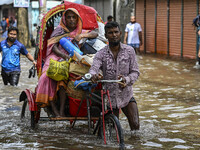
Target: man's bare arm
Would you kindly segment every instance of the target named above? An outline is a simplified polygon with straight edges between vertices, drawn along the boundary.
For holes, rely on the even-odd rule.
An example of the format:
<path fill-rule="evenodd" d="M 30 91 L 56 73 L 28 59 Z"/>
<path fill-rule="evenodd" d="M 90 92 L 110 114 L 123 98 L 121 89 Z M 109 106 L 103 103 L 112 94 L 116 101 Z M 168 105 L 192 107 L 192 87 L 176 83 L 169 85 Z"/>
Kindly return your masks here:
<path fill-rule="evenodd" d="M 52 51 L 58 56 L 63 58 L 65 60 L 71 58 L 69 56 L 61 52 L 58 48 L 58 44 L 55 44 L 53 47 Z"/>
<path fill-rule="evenodd" d="M 96 31 L 92 31 L 88 33 L 82 33 L 78 35 L 73 39 L 77 42 L 79 42 L 81 39 L 86 38 L 95 38 L 99 35 L 98 34 Z"/>
<path fill-rule="evenodd" d="M 124 44 L 128 44 L 127 43 L 128 32 L 125 32 L 124 39 Z"/>
<path fill-rule="evenodd" d="M 29 52 L 26 56 L 30 61 L 32 61 L 35 66 L 36 66 L 37 63 L 36 62 L 33 57 Z"/>

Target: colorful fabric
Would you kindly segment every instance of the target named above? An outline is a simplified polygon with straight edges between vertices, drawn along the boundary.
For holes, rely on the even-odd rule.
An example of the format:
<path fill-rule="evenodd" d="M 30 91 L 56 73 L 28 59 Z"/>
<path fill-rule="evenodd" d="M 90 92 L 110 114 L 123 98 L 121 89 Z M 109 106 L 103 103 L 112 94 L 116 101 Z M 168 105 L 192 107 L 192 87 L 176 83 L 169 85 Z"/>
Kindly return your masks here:
<path fill-rule="evenodd" d="M 113 108 L 122 108 L 128 105 L 129 101 L 133 95 L 133 88 L 132 86 L 137 79 L 140 73 L 139 72 L 138 64 L 136 58 L 135 52 L 133 48 L 127 45 L 120 43 L 120 50 L 118 54 L 117 59 L 115 60 L 113 55 L 109 47 L 110 46 L 106 46 L 101 50 L 97 52 L 94 58 L 93 63 L 90 69 L 89 73 L 93 74 L 91 75 L 98 74 L 101 68 L 103 72 L 103 76 L 105 80 L 116 80 L 118 79 L 118 75 L 124 75 L 126 82 L 127 86 L 125 88 L 121 88 L 118 83 L 107 83 L 105 84 L 105 88 L 109 90 L 110 94 L 110 98 L 112 105 Z"/>
<path fill-rule="evenodd" d="M 69 76 L 69 68 L 70 60 L 69 62 L 67 61 L 61 61 L 61 62 L 53 60 L 54 59 L 50 59 L 49 66 L 49 67 L 46 72 L 46 75 L 52 79 L 56 80 L 57 81 L 68 80 Z"/>
<path fill-rule="evenodd" d="M 81 19 L 84 20 L 82 29 L 87 30 L 93 30 L 99 27 L 97 22 L 101 22 L 103 23 L 102 19 L 99 15 L 94 8 L 84 5 L 71 2 L 67 1 L 63 1 L 65 2 L 61 4 L 54 7 L 47 12 L 43 18 L 41 22 L 39 34 L 39 51 L 37 55 L 37 73 L 38 77 L 40 77 L 42 73 L 42 67 L 44 60 L 46 56 L 47 46 L 47 41 L 50 37 L 51 34 L 54 29 L 52 27 L 48 27 L 47 24 L 48 20 L 55 15 L 61 13 L 69 8 L 74 8 L 79 12 L 80 16 Z"/>
<path fill-rule="evenodd" d="M 9 24 L 9 18 L 6 18 L 7 26 L 7 27 L 11 26 Z"/>
<path fill-rule="evenodd" d="M 23 44 L 22 44 L 18 41 L 16 40 L 12 46 L 9 46 L 7 42 L 7 39 L 3 41 L 0 44 L 0 53 L 2 50 L 2 62 L 1 67 L 2 65 L 2 71 L 3 69 L 6 73 L 16 71 L 21 71 L 20 66 L 20 54 L 27 55 L 28 53 L 28 52 Z"/>
<path fill-rule="evenodd" d="M 36 94 L 36 102 L 41 104 L 41 107 L 45 107 L 45 106 L 49 105 L 49 101 L 55 100 L 56 94 L 55 94 L 59 88 L 58 89 L 58 85 L 64 85 L 63 81 L 60 81 L 58 82 L 46 76 L 46 72 L 49 66 L 50 58 L 51 58 L 57 61 L 63 61 L 63 58 L 60 57 L 55 54 L 52 50 L 54 44 L 58 44 L 58 47 L 61 52 L 67 54 L 68 56 L 68 52 L 62 48 L 62 47 L 59 43 L 59 39 L 63 37 L 61 36 L 67 36 L 71 38 L 71 40 L 77 35 L 83 32 L 82 29 L 82 21 L 80 17 L 79 17 L 77 27 L 73 32 L 69 32 L 69 31 L 66 26 L 65 17 L 65 13 L 70 10 L 77 14 L 79 16 L 79 15 L 78 11 L 72 8 L 69 8 L 64 12 L 59 25 L 53 32 L 51 35 L 51 37 L 48 41 L 48 45 L 47 50 L 45 62 L 42 70 L 42 74 L 39 79 Z"/>
<path fill-rule="evenodd" d="M 65 7 L 64 4 L 60 4 L 62 5 L 58 5 L 49 10 L 44 16 L 41 22 L 40 26 L 40 30 L 38 34 L 39 34 L 39 44 L 38 46 L 39 50 L 37 54 L 37 72 L 38 78 L 40 77 L 42 73 L 42 69 L 43 63 L 46 57 L 47 45 L 47 41 L 50 37 L 54 29 L 54 28 L 55 27 L 51 26 L 46 25 L 49 23 L 47 23 L 51 17 L 52 17 L 56 14 L 57 14 L 61 13 L 65 11 Z"/>
<path fill-rule="evenodd" d="M 84 19 L 83 26 L 82 28 L 86 30 L 93 30 L 97 28 L 98 28 L 97 19 L 99 18 L 97 13 L 95 9 L 92 7 L 76 3 L 67 1 L 64 1 L 65 7 L 65 9 L 71 8 L 75 8 L 79 13 L 81 18 L 82 18 L 83 21 Z"/>

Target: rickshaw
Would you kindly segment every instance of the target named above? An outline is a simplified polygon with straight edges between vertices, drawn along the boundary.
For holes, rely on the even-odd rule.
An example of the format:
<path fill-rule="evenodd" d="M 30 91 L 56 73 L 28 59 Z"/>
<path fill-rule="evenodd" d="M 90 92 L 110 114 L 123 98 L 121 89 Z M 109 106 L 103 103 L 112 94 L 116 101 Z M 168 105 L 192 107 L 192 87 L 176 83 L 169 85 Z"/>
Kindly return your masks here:
<path fill-rule="evenodd" d="M 84 77 L 80 77 L 87 81 L 90 86 L 85 92 L 85 96 L 84 100 L 82 99 L 73 115 L 68 111 L 66 113 L 68 117 L 61 117 L 57 118 L 49 116 L 45 117 L 40 116 L 42 108 L 35 102 L 36 94 L 36 89 L 34 93 L 31 90 L 27 89 L 21 92 L 19 99 L 20 102 L 23 102 L 21 113 L 21 119 L 27 118 L 30 119 L 30 125 L 33 130 L 40 120 L 51 121 L 70 121 L 71 128 L 73 128 L 77 120 L 83 120 L 87 121 L 88 125 L 88 133 L 90 134 L 92 133 L 97 136 L 101 137 L 105 144 L 109 143 L 118 143 L 120 148 L 120 149 L 124 149 L 124 142 L 123 131 L 119 121 L 117 117 L 113 114 L 111 102 L 109 96 L 109 91 L 104 89 L 103 88 L 103 82 L 121 82 L 117 80 L 112 81 L 108 80 L 101 80 L 96 87 L 92 86 L 95 85 L 90 82 L 90 75 L 87 73 Z M 96 10 L 91 7 L 80 4 L 65 1 L 57 6 L 49 10 L 44 16 L 38 29 L 35 52 L 34 56 L 37 61 L 37 65 L 36 69 L 38 78 L 40 77 L 44 58 L 45 58 L 47 46 L 47 40 L 49 39 L 52 32 L 54 30 L 55 20 L 62 16 L 62 13 L 68 8 L 74 8 L 78 10 L 83 20 L 83 29 L 94 29 L 98 28 L 98 22 L 104 23 L 101 18 L 97 13 Z M 34 67 L 29 71 L 29 79 L 31 76 L 35 76 Z M 69 98 L 66 106 L 69 110 L 70 105 Z M 89 52 L 94 53 L 95 49 L 93 49 Z M 87 48 L 90 47 L 92 46 L 86 45 Z M 84 111 L 83 108 L 83 103 L 85 103 L 84 106 Z M 82 115 L 79 115 L 81 111 L 82 111 Z M 27 109 L 29 115 L 27 116 Z"/>

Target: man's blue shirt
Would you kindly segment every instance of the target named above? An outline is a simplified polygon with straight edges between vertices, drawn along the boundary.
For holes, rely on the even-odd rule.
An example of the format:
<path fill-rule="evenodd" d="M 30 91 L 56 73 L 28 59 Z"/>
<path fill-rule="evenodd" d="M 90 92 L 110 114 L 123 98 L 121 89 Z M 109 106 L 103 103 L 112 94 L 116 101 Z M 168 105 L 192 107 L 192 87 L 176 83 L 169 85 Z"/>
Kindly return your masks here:
<path fill-rule="evenodd" d="M 9 46 L 7 42 L 7 38 L 6 40 L 3 40 L 0 44 L 0 53 L 2 50 L 2 62 L 1 64 L 2 68 L 5 72 L 20 71 L 21 71 L 20 66 L 20 53 L 27 56 L 28 52 L 23 44 L 22 44 L 18 41 L 16 40 L 12 46 Z"/>

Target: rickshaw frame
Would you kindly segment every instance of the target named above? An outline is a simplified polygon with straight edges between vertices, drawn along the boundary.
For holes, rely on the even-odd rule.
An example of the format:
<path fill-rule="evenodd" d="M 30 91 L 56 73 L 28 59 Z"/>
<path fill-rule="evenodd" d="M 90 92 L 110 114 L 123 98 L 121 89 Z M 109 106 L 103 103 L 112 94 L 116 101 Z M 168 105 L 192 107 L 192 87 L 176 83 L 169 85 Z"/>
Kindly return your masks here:
<path fill-rule="evenodd" d="M 106 144 L 105 125 L 106 123 L 111 125 L 116 124 L 114 127 L 117 133 L 117 139 L 119 143 L 120 149 L 124 149 L 124 143 L 123 132 L 119 121 L 117 117 L 113 115 L 111 102 L 109 96 L 109 91 L 101 89 L 101 96 L 98 95 L 90 91 L 86 94 L 87 104 L 87 117 L 79 117 L 77 116 L 79 112 L 82 102 L 80 103 L 78 111 L 76 116 L 74 117 L 53 118 L 45 117 L 40 117 L 40 112 L 41 108 L 36 104 L 35 100 L 36 96 L 36 92 L 32 92 L 31 90 L 27 89 L 20 94 L 19 101 L 24 102 L 22 108 L 21 118 L 25 118 L 25 110 L 28 103 L 29 110 L 31 114 L 31 127 L 34 128 L 38 121 L 43 119 L 49 121 L 58 121 L 69 120 L 73 128 L 75 124 L 76 120 L 88 120 L 88 133 L 90 133 L 91 127 L 91 121 L 95 122 L 98 121 L 97 125 L 93 132 L 93 134 L 102 130 L 98 128 L 103 128 L 103 133 L 101 132 L 97 134 L 104 139 L 104 143 Z M 96 10 L 91 7 L 79 4 L 64 1 L 63 3 L 53 8 L 46 13 L 43 18 L 39 27 L 38 26 L 38 31 L 36 41 L 36 48 L 34 57 L 37 62 L 37 75 L 39 79 L 41 77 L 43 61 L 46 55 L 47 45 L 47 41 L 51 34 L 54 29 L 54 18 L 61 16 L 64 11 L 68 8 L 72 7 L 78 9 L 83 8 L 85 12 L 80 12 L 85 15 L 87 11 L 89 11 L 88 15 L 92 15 L 91 20 L 89 24 L 83 22 L 83 29 L 90 29 L 92 30 L 99 27 L 96 21 L 103 22 L 101 18 L 97 13 Z M 102 114 L 98 117 L 91 117 L 90 112 L 91 107 L 89 103 L 90 100 L 96 101 L 98 103 L 102 106 Z M 105 111 L 106 105 L 105 98 L 105 94 L 107 95 L 110 107 L 111 108 Z M 100 103 L 97 99 L 101 100 Z M 110 123 L 109 118 L 112 122 Z"/>

